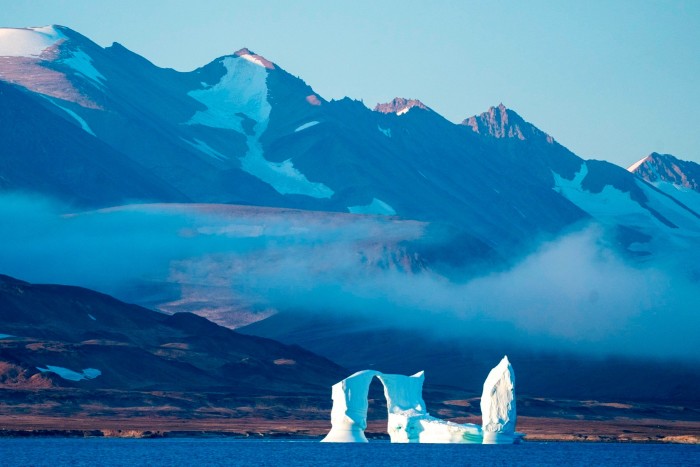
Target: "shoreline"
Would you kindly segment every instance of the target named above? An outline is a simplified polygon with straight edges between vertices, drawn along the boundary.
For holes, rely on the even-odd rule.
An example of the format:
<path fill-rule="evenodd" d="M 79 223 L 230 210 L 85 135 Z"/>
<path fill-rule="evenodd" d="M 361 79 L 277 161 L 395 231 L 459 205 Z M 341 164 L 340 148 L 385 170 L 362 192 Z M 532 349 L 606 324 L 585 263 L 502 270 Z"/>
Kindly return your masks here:
<path fill-rule="evenodd" d="M 145 417 L 121 419 L 0 416 L 0 438 L 127 438 L 136 439 L 189 438 L 223 438 L 261 440 L 320 440 L 331 427 L 328 420 L 269 420 L 252 418 L 222 419 L 185 419 Z M 517 430 L 526 433 L 525 442 L 635 443 L 670 444 L 700 444 L 700 421 L 677 421 L 656 419 L 575 420 L 552 418 L 520 417 Z M 373 420 L 368 423 L 366 434 L 369 440 L 388 440 L 384 420 Z"/>

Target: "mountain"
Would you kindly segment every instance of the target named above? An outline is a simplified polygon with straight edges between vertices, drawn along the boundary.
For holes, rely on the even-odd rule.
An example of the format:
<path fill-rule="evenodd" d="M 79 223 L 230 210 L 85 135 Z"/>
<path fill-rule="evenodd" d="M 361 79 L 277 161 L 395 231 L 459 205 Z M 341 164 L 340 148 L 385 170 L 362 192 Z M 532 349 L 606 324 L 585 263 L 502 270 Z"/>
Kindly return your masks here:
<path fill-rule="evenodd" d="M 154 178 L 138 164 L 130 160 L 107 144 L 89 134 L 54 113 L 46 111 L 44 100 L 22 92 L 15 87 L 0 81 L 0 99 L 4 103 L 0 109 L 0 137 L 3 143 L 3 153 L 0 159 L 0 189 L 9 191 L 18 190 L 53 196 L 72 204 L 81 205 L 99 204 L 104 205 L 119 204 L 132 200 L 185 200 L 184 196 L 174 189 Z"/>
<path fill-rule="evenodd" d="M 669 182 L 675 185 L 700 192 L 700 164 L 688 161 L 683 161 L 669 154 L 659 154 L 654 152 L 629 167 L 628 171 L 632 172 L 650 183 L 663 182 Z"/>
<path fill-rule="evenodd" d="M 0 263 L 5 273 L 33 281 L 84 285 L 163 312 L 191 311 L 233 328 L 268 317 L 247 331 L 306 346 L 353 368 L 365 361 L 404 371 L 397 359 L 434 364 L 443 383 L 471 385 L 462 373 L 450 372 L 450 358 L 492 360 L 481 349 L 507 348 L 513 335 L 520 338 L 519 358 L 536 362 L 526 366 L 536 380 L 528 384 L 533 393 L 565 392 L 564 385 L 546 386 L 550 369 L 564 381 L 614 377 L 604 360 L 565 359 L 559 366 L 541 364 L 528 349 L 577 348 L 580 354 L 652 350 L 693 360 L 698 346 L 686 337 L 698 319 L 691 305 L 699 287 L 700 211 L 675 192 L 605 161 L 584 160 L 502 103 L 456 125 L 418 100 L 398 97 L 372 110 L 353 99 L 327 100 L 276 63 L 244 47 L 188 73 L 161 68 L 117 43 L 104 48 L 67 27 L 0 30 L 1 191 L 0 215 L 18 221 L 0 225 Z M 638 397 L 647 397 L 654 387 L 665 397 L 688 396 L 688 386 L 657 386 L 664 363 L 647 370 L 627 362 L 616 367 L 620 372 L 645 373 L 648 379 L 632 378 Z M 15 192 L 44 195 L 56 201 L 58 213 L 9 196 Z M 416 331 L 426 330 L 442 345 L 414 344 Z M 691 382 L 684 367 L 673 375 Z M 600 383 L 601 393 L 619 397 Z"/>
<path fill-rule="evenodd" d="M 54 285 L 35 285 L 0 275 L 0 387 L 7 389 L 57 388 L 128 390 L 133 391 L 179 391 L 224 392 L 240 395 L 265 395 L 325 392 L 330 385 L 345 376 L 345 371 L 330 361 L 295 346 L 289 346 L 267 339 L 243 335 L 190 313 L 163 314 L 121 302 L 111 297 L 82 288 Z"/>
<path fill-rule="evenodd" d="M 87 207 L 100 207 L 138 200 L 242 204 L 398 216 L 450 226 L 508 257 L 591 217 L 588 211 L 554 189 L 558 179 L 571 180 L 585 162 L 503 105 L 455 126 L 417 100 L 397 98 L 372 110 L 353 100 L 326 101 L 301 80 L 291 75 L 276 64 L 245 48 L 188 73 L 157 67 L 118 44 L 103 48 L 68 27 L 51 26 L 31 29 L 4 29 L 0 77 L 36 103 L 21 116 L 15 92 L 5 91 L 3 103 L 20 134 L 46 133 L 55 154 L 72 152 L 71 138 L 61 142 L 62 129 L 41 123 L 43 118 L 61 118 L 92 145 L 108 145 L 110 150 L 88 149 L 107 161 L 129 165 L 139 176 L 142 194 L 127 185 L 137 177 L 127 174 L 113 177 L 122 183 L 107 199 L 98 187 L 85 186 L 81 195 L 66 187 L 60 171 L 53 176 L 38 173 L 30 180 L 21 180 L 17 174 L 26 172 L 20 162 L 7 159 L 0 176 L 7 179 L 6 187 L 59 195 Z M 620 186 L 634 184 L 609 167 L 594 168 L 600 185 Z M 11 141 L 16 160 L 36 160 L 37 149 Z M 646 209 L 641 195 L 634 199 Z"/>
<path fill-rule="evenodd" d="M 97 187 L 86 186 L 81 196 L 64 186 L 76 183 L 61 170 L 52 177 L 41 172 L 25 181 L 17 174 L 26 173 L 27 160 L 44 166 L 38 155 L 64 155 L 83 145 L 78 154 L 99 154 L 99 164 L 115 164 L 114 184 L 121 180 L 123 201 L 186 201 L 257 205 L 372 214 L 395 214 L 408 218 L 454 225 L 496 248 L 522 247 L 527 236 L 557 233 L 591 215 L 587 206 L 558 189 L 579 174 L 585 190 L 596 195 L 607 185 L 623 192 L 659 221 L 674 224 L 662 211 L 652 206 L 658 193 L 647 193 L 611 164 L 584 161 L 502 104 L 455 126 L 418 100 L 397 98 L 372 110 L 353 100 L 326 101 L 300 79 L 292 76 L 275 63 L 245 48 L 188 73 L 160 68 L 118 44 L 103 48 L 66 26 L 0 30 L 0 76 L 4 82 L 2 98 L 6 114 L 18 136 L 6 143 L 14 158 L 3 157 L 3 187 L 60 194 L 94 208 L 114 204 L 116 192 L 106 200 Z M 88 174 L 99 172 L 82 159 L 74 161 Z M 46 141 L 31 146 L 27 141 L 29 134 L 40 134 Z M 56 117 L 74 126 L 71 132 Z M 487 217 L 481 207 L 491 206 Z"/>
<path fill-rule="evenodd" d="M 630 166 L 627 170 L 646 181 L 665 193 L 678 199 L 696 212 L 700 212 L 700 164 L 689 161 L 684 161 L 668 154 L 659 154 L 654 152 Z"/>

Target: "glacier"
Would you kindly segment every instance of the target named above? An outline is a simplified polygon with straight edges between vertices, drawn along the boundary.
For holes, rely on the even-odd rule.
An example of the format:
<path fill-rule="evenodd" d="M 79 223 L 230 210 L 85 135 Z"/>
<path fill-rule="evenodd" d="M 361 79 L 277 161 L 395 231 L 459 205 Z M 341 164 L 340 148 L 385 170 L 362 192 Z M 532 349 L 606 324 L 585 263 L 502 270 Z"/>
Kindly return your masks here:
<path fill-rule="evenodd" d="M 425 375 L 422 371 L 411 376 L 383 373 L 372 370 L 359 371 L 332 386 L 331 430 L 321 442 L 358 443 L 368 442 L 364 432 L 367 426 L 368 392 L 373 378 L 377 377 L 383 385 L 387 406 L 387 431 L 392 443 L 451 443 L 474 444 L 511 444 L 519 442 L 524 435 L 515 431 L 516 420 L 515 381 L 513 369 L 506 355 L 490 372 L 484 384 L 481 401 L 482 425 L 453 423 L 431 416 L 422 397 L 422 391 Z"/>

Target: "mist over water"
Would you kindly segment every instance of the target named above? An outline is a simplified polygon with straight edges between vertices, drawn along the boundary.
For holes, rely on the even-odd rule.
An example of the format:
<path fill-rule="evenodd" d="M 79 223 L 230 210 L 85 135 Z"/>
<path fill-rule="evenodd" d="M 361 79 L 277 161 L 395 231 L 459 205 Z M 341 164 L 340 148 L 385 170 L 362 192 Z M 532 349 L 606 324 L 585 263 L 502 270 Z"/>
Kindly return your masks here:
<path fill-rule="evenodd" d="M 183 293 L 190 291 L 203 301 L 202 310 L 211 309 L 213 302 L 254 308 L 370 317 L 378 327 L 405 327 L 452 339 L 487 338 L 502 339 L 542 349 L 564 349 L 601 355 L 609 353 L 698 360 L 700 353 L 697 331 L 700 327 L 700 253 L 697 249 L 659 251 L 645 260 L 632 260 L 616 253 L 607 243 L 604 228 L 594 224 L 537 247 L 536 251 L 509 269 L 496 272 L 486 270 L 471 280 L 457 283 L 428 269 L 415 267 L 416 258 L 404 245 L 427 236 L 425 223 L 393 220 L 379 217 L 257 209 L 234 211 L 203 207 L 156 205 L 133 206 L 76 214 L 68 207 L 43 198 L 4 194 L 0 198 L 0 272 L 31 282 L 79 285 L 129 299 L 135 284 L 170 284 Z"/>

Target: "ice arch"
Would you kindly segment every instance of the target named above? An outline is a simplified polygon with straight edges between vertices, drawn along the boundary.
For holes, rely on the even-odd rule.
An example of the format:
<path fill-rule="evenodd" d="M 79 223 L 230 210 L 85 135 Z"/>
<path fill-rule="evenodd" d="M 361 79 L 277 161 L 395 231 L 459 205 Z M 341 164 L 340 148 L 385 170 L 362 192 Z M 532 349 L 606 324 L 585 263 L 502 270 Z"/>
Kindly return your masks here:
<path fill-rule="evenodd" d="M 516 422 L 514 388 L 514 375 L 509 360 L 505 357 L 489 374 L 484 385 L 481 404 L 482 409 L 483 427 L 473 424 L 458 424 L 432 417 L 427 411 L 421 394 L 425 375 L 422 371 L 411 376 L 387 374 L 371 370 L 360 371 L 333 385 L 332 390 L 333 407 L 331 413 L 332 428 L 322 442 L 368 442 L 364 433 L 367 425 L 368 395 L 370 384 L 375 376 L 383 383 L 388 413 L 388 433 L 392 443 L 514 443 L 523 436 L 514 432 Z"/>

